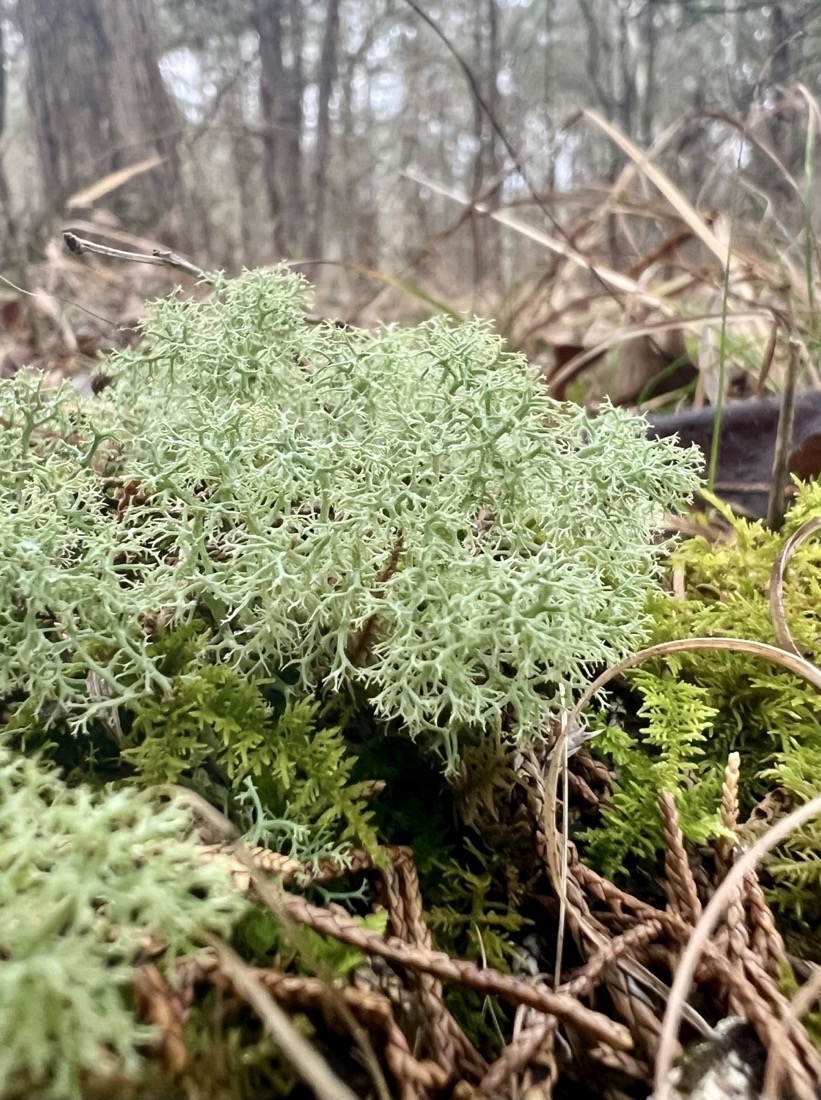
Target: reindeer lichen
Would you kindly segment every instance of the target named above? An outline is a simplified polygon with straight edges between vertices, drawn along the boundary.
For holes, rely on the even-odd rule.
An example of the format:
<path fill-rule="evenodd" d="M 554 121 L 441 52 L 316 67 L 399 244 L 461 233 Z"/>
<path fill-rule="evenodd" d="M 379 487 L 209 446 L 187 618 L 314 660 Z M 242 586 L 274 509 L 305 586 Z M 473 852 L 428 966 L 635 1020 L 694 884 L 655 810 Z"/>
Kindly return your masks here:
<path fill-rule="evenodd" d="M 58 724 L 77 734 L 171 694 L 173 687 L 150 649 L 158 626 L 174 628 L 198 618 L 208 623 L 197 658 L 256 681 L 293 683 L 301 698 L 317 690 L 362 693 L 379 718 L 434 746 L 453 770 L 465 731 L 537 737 L 562 690 L 579 690 L 594 666 L 617 659 L 641 641 L 648 625 L 645 603 L 659 572 L 660 548 L 654 541 L 664 509 L 678 507 L 697 486 L 697 458 L 666 441 L 647 441 L 643 421 L 606 405 L 595 418 L 549 399 L 535 371 L 479 321 L 360 331 L 306 323 L 302 280 L 283 273 L 252 273 L 220 284 L 208 302 L 173 298 L 153 304 L 141 349 L 117 356 L 105 366 L 116 382 L 99 402 L 81 400 L 67 388 L 49 394 L 23 378 L 0 384 L 0 443 L 2 584 L 10 597 L 0 609 L 0 694 L 10 700 L 19 728 Z"/>
<path fill-rule="evenodd" d="M 159 806 L 145 794 L 128 789 L 95 796 L 87 787 L 68 788 L 54 770 L 0 748 L 0 1094 L 67 1099 L 82 1096 L 85 1075 L 112 1073 L 112 1062 L 121 1076 L 137 1071 L 142 1061 L 139 1050 L 154 1038 L 153 1029 L 138 1021 L 128 998 L 136 963 L 152 932 L 170 960 L 192 947 L 202 929 L 227 932 L 244 907 L 218 863 L 206 864 L 185 836 L 189 831 L 184 810 L 174 805 Z"/>

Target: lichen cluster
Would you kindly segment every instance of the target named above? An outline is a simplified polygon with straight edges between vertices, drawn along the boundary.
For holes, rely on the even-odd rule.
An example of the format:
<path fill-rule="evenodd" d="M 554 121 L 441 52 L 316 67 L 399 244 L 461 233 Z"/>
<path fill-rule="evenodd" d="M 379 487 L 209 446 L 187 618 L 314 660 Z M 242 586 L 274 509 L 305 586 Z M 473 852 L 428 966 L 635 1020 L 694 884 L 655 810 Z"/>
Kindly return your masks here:
<path fill-rule="evenodd" d="M 498 765 L 505 743 L 539 736 L 558 702 L 585 684 L 593 667 L 624 655 L 644 637 L 664 547 L 655 540 L 664 510 L 684 502 L 697 483 L 696 456 L 645 438 L 643 422 L 606 406 L 595 419 L 548 399 L 536 372 L 478 321 L 456 327 L 435 320 L 410 330 L 357 331 L 306 322 L 304 282 L 284 273 L 256 273 L 218 284 L 209 301 L 167 299 L 150 308 L 142 346 L 103 365 L 112 382 L 96 399 L 80 397 L 69 384 L 53 392 L 27 373 L 0 383 L 0 852 L 3 904 L 0 938 L 0 1085 L 68 1097 L 83 1091 L 82 1075 L 110 1054 L 129 1069 L 146 1034 L 126 1002 L 134 949 L 145 929 L 164 939 L 171 959 L 201 926 L 227 930 L 235 910 L 177 834 L 186 831 L 178 810 L 160 810 L 134 787 L 189 786 L 225 813 L 248 837 L 306 863 L 343 859 L 355 843 L 379 859 L 379 843 L 413 836 L 439 945 L 471 951 L 502 967 L 516 954 L 511 937 L 527 924 L 507 897 L 516 881 L 504 851 L 486 852 L 459 837 L 439 794 L 469 753 L 492 786 L 508 779 Z M 278 937 L 257 911 L 236 935 L 241 948 L 262 960 Z M 369 779 L 388 781 L 377 813 Z M 35 753 L 59 763 L 63 779 L 33 761 Z M 481 791 L 472 791 L 477 816 L 485 806 Z M 228 1063 L 243 1065 L 242 1043 Z"/>
<path fill-rule="evenodd" d="M 578 690 L 594 665 L 620 657 L 641 640 L 648 622 L 644 603 L 658 576 L 659 547 L 652 542 L 664 509 L 681 504 L 696 485 L 697 458 L 667 442 L 648 442 L 641 421 L 606 406 L 596 418 L 548 399 L 535 372 L 478 321 L 455 327 L 437 319 L 410 330 L 353 331 L 305 322 L 303 282 L 290 275 L 257 273 L 220 285 L 210 301 L 165 300 L 154 304 L 145 327 L 146 345 L 107 364 L 117 382 L 98 403 L 80 400 L 67 388 L 49 394 L 22 378 L 0 388 L 2 509 L 0 513 L 0 582 L 14 597 L 0 609 L 0 695 L 13 699 L 18 726 L 60 723 L 75 734 L 173 690 L 151 648 L 158 628 L 204 621 L 197 661 L 228 666 L 253 681 L 294 682 L 301 691 L 362 692 L 378 717 L 433 745 L 453 769 L 464 730 L 538 736 L 561 688 Z"/>
<path fill-rule="evenodd" d="M 175 804 L 161 808 L 143 793 L 127 789 L 97 797 L 83 787 L 68 788 L 55 771 L 0 748 L 0 1095 L 33 1095 L 66 1100 L 81 1095 L 83 1077 L 115 1062 L 126 1076 L 141 1064 L 139 1049 L 153 1040 L 154 1029 L 138 1022 L 127 1000 L 136 961 L 148 945 L 147 932 L 156 937 L 152 959 L 172 958 L 195 945 L 197 934 L 206 929 L 227 933 L 244 906 L 218 863 L 205 864 L 190 839 L 185 812 Z"/>

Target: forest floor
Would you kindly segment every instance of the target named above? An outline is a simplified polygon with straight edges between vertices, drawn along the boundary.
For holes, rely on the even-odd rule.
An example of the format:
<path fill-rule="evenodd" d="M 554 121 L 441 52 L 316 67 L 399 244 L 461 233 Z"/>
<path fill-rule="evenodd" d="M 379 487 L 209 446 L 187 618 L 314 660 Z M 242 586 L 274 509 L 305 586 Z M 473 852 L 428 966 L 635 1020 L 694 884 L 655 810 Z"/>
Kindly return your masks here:
<path fill-rule="evenodd" d="M 656 425 L 660 435 L 681 431 L 709 456 L 717 418 L 704 393 L 745 375 L 725 411 L 725 441 L 697 509 L 666 524 L 687 543 L 664 564 L 664 602 L 654 606 L 648 640 L 654 647 L 608 671 L 593 667 L 590 688 L 538 744 L 503 746 L 466 758 L 462 772 L 446 783 L 435 765 L 398 745 L 359 760 L 373 789 L 381 846 L 355 846 L 342 858 L 310 866 L 242 838 L 217 805 L 190 794 L 204 858 L 226 861 L 237 893 L 254 898 L 256 915 L 230 943 L 212 936 L 207 947 L 161 965 L 143 951 L 132 982 L 135 1010 L 156 1032 L 144 1052 L 150 1072 L 85 1075 L 82 1095 L 119 1095 L 189 1097 L 302 1096 L 306 1085 L 319 1097 L 479 1098 L 624 1097 L 817 1097 L 821 1089 L 821 950 L 816 927 L 821 834 L 809 821 L 819 812 L 817 691 L 821 690 L 816 534 L 821 525 L 821 499 L 812 486 L 820 467 L 821 411 L 799 394 L 794 429 L 779 397 L 760 403 L 768 378 L 796 392 L 794 340 L 768 351 L 769 332 L 751 329 L 745 354 L 761 356 L 757 375 L 729 369 L 702 335 L 700 368 L 669 347 L 660 360 L 637 326 L 644 353 L 627 362 L 602 330 L 576 342 L 576 323 L 538 329 L 534 304 L 509 310 L 499 327 L 538 362 L 557 390 L 600 408 L 609 371 L 633 375 L 624 405 L 672 415 Z M 55 245 L 32 293 L 5 292 L 0 310 L 0 378 L 34 368 L 51 387 L 68 378 L 84 396 L 99 393 L 106 354 L 136 345 L 145 302 L 184 282 L 186 294 L 205 300 L 210 292 L 179 271 L 70 254 Z M 604 684 L 610 684 L 609 725 L 589 741 L 578 736 L 581 709 Z M 119 519 L 138 496 L 137 485 L 115 498 Z M 643 826 L 632 834 L 616 821 L 633 813 Z M 809 395 L 816 389 L 810 368 L 796 387 Z M 751 399 L 759 411 L 751 418 L 732 411 Z M 791 472 L 807 484 L 796 501 Z M 609 828 L 607 845 L 594 839 L 598 828 Z"/>

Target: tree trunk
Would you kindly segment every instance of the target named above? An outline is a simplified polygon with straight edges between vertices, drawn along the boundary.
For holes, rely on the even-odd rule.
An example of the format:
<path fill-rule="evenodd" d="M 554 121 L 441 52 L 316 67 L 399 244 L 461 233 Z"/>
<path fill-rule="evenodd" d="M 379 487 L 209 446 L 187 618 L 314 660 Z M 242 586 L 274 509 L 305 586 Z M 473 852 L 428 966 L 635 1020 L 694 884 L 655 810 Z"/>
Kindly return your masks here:
<path fill-rule="evenodd" d="M 327 201 L 328 171 L 331 147 L 330 102 L 336 76 L 339 33 L 339 0 L 328 0 L 321 53 L 318 83 L 318 105 L 315 156 L 313 176 L 313 218 L 308 235 L 307 254 L 314 258 L 320 258 L 324 247 L 324 224 Z"/>
<path fill-rule="evenodd" d="M 29 57 L 28 91 L 45 201 L 56 213 L 71 195 L 111 173 L 158 154 L 164 158 L 158 166 L 131 179 L 105 198 L 106 204 L 129 227 L 160 229 L 173 235 L 172 215 L 179 196 L 180 179 L 177 147 L 181 122 L 159 71 L 151 1 L 144 0 L 19 0 L 18 14 Z"/>
<path fill-rule="evenodd" d="M 11 204 L 11 196 L 4 161 L 0 158 L 0 230 L 4 244 L 2 255 L 3 261 L 7 264 L 17 259 L 17 230 Z M 6 60 L 5 42 L 3 21 L 0 19 L 0 139 L 4 135 L 7 115 Z"/>
<path fill-rule="evenodd" d="M 474 25 L 474 68 L 483 92 L 483 97 L 491 117 L 487 117 L 478 97 L 473 96 L 473 120 L 476 145 L 471 186 L 473 198 L 493 207 L 498 197 L 498 189 L 493 187 L 493 182 L 499 171 L 497 135 L 493 122 L 500 123 L 499 112 L 498 76 L 500 65 L 497 0 L 476 0 L 477 10 Z M 474 287 L 478 290 L 488 279 L 495 279 L 499 266 L 499 226 L 487 216 L 474 211 L 471 222 L 472 238 Z M 488 192 L 488 183 L 493 190 Z"/>
<path fill-rule="evenodd" d="M 291 256 L 299 248 L 304 222 L 304 199 L 302 183 L 302 96 L 303 92 L 301 0 L 253 0 L 252 23 L 259 37 L 260 81 L 260 101 L 265 131 L 263 142 L 264 177 L 273 223 L 273 244 L 280 256 Z"/>

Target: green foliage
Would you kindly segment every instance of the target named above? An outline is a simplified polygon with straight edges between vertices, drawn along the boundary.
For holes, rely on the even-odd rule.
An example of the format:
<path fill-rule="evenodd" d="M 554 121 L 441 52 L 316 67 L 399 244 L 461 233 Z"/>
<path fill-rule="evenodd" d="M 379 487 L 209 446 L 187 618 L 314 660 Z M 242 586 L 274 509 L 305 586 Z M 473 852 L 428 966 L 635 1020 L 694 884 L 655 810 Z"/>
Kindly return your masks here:
<path fill-rule="evenodd" d="M 190 847 L 171 838 L 182 822 L 175 808 L 155 812 L 133 784 L 190 786 L 238 822 L 248 838 L 305 861 L 343 857 L 352 842 L 378 852 L 366 779 L 387 779 L 393 804 L 379 819 L 393 841 L 416 840 L 423 870 L 467 854 L 441 801 L 442 773 L 411 742 L 420 738 L 454 777 L 462 748 L 485 752 L 485 784 L 472 803 L 477 816 L 502 781 L 492 766 L 501 745 L 539 734 L 562 696 L 586 684 L 591 666 L 618 658 L 643 640 L 663 547 L 653 541 L 664 510 L 682 503 L 696 486 L 697 458 L 666 442 L 649 442 L 642 422 L 606 405 L 595 419 L 546 397 L 539 375 L 480 323 L 429 322 L 411 330 L 352 331 L 304 321 L 304 282 L 283 273 L 253 273 L 218 285 L 210 301 L 165 300 L 152 306 L 142 347 L 105 364 L 115 383 L 99 401 L 79 397 L 68 384 L 52 392 L 24 372 L 0 383 L 0 722 L 6 744 L 48 754 L 74 779 L 130 781 L 118 795 L 75 790 L 31 764 L 12 761 L 18 793 L 0 806 L 10 920 L 0 984 L 0 1016 L 14 1024 L 0 1055 L 0 1084 L 22 1073 L 47 1095 L 77 1095 L 80 1076 L 108 1048 L 133 1067 L 141 1031 L 123 999 L 138 928 L 149 927 L 180 951 L 200 925 L 226 929 L 235 910 L 216 890 L 217 872 L 196 867 Z M 503 853 L 488 860 L 473 850 L 469 871 L 441 871 L 433 919 L 439 938 L 497 966 L 510 961 L 523 921 L 508 900 Z M 252 955 L 285 954 L 284 936 L 259 914 L 244 923 L 238 940 Z M 296 945 L 301 961 L 342 976 L 359 959 L 309 938 Z M 225 1062 L 241 1063 L 244 1045 L 230 1028 L 225 1036 Z"/>
<path fill-rule="evenodd" d="M 290 924 L 282 925 L 267 909 L 251 906 L 244 914 L 236 929 L 234 938 L 261 963 L 275 959 L 275 965 L 280 969 L 295 966 L 302 974 L 317 974 L 334 983 L 347 979 L 352 971 L 366 962 L 366 956 L 358 949 L 332 937 L 324 936 L 308 927 Z M 384 933 L 387 925 L 387 912 L 381 911 L 354 918 L 364 929 Z"/>
<path fill-rule="evenodd" d="M 250 844 L 263 844 L 304 863 L 344 857 L 344 848 L 355 842 L 376 855 L 378 842 L 365 801 L 366 782 L 351 782 L 351 772 L 356 762 L 338 727 L 318 725 L 318 704 L 304 701 L 287 702 L 276 713 L 263 697 L 260 687 L 227 666 L 204 666 L 193 673 L 174 676 L 170 696 L 149 698 L 136 714 L 122 756 L 135 766 L 142 781 L 152 785 L 183 783 L 229 811 L 229 816 L 240 823 Z"/>
<path fill-rule="evenodd" d="M 656 855 L 664 849 L 662 825 L 658 810 L 658 793 L 673 792 L 685 835 L 694 842 L 703 843 L 718 833 L 718 812 L 723 764 L 709 758 L 712 723 L 717 712 L 711 704 L 708 689 L 666 674 L 637 670 L 630 675 L 631 684 L 643 699 L 637 715 L 648 721 L 634 735 L 614 725 L 604 727 L 596 742 L 597 751 L 607 753 L 617 768 L 618 781 L 613 794 L 602 813 L 602 823 L 586 833 L 588 855 L 608 877 L 620 877 L 628 866 L 634 878 L 642 866 L 652 867 Z"/>
<path fill-rule="evenodd" d="M 442 881 L 433 898 L 440 898 L 439 903 L 432 906 L 429 915 L 429 925 L 436 938 L 437 945 L 458 955 L 507 972 L 512 964 L 519 961 L 520 951 L 512 936 L 527 927 L 531 922 L 514 911 L 508 901 L 494 896 L 499 887 L 490 871 L 471 872 L 453 861 L 441 867 Z"/>
<path fill-rule="evenodd" d="M 69 789 L 53 771 L 0 747 L 0 1056 L 0 1094 L 19 1083 L 39 1096 L 63 1099 L 81 1096 L 82 1075 L 109 1066 L 112 1054 L 120 1058 L 127 1073 L 139 1067 L 138 1047 L 150 1039 L 153 1031 L 137 1022 L 128 1004 L 127 990 L 132 978 L 132 963 L 149 931 L 164 940 L 168 959 L 189 949 L 201 929 L 227 932 L 243 906 L 217 864 L 204 864 L 192 843 L 184 839 L 187 828 L 185 812 L 171 804 L 161 808 L 140 792 L 125 790 L 97 796 L 82 787 Z"/>
<path fill-rule="evenodd" d="M 507 973 L 521 962 L 520 936 L 533 923 L 515 910 L 505 883 L 505 856 L 500 853 L 484 853 L 468 842 L 459 862 L 453 859 L 439 865 L 439 881 L 429 889 L 431 905 L 427 918 L 436 948 Z M 505 1044 L 501 1034 L 508 1028 L 503 1014 L 494 1001 L 473 990 L 460 987 L 445 990 L 446 1003 L 473 1042 L 491 1057 Z"/>
<path fill-rule="evenodd" d="M 454 769 L 461 737 L 467 729 L 538 735 L 562 687 L 579 688 L 592 665 L 618 658 L 640 641 L 647 624 L 644 604 L 657 576 L 659 548 L 651 542 L 663 509 L 678 505 L 696 486 L 696 458 L 666 442 L 648 442 L 641 421 L 606 406 L 596 419 L 547 398 L 536 373 L 477 321 L 457 327 L 439 319 L 410 330 L 352 331 L 304 322 L 302 281 L 287 274 L 253 273 L 219 286 L 211 301 L 166 300 L 153 304 L 143 349 L 117 356 L 106 368 L 118 379 L 107 402 L 85 402 L 67 387 L 50 394 L 22 375 L 0 384 L 4 431 L 0 439 L 0 584 L 14 595 L 0 610 L 0 690 L 30 725 L 60 726 L 85 736 L 110 714 L 182 696 L 152 649 L 158 627 L 205 623 L 195 663 L 230 669 L 254 682 L 295 673 L 297 698 L 319 689 L 365 693 L 378 716 L 426 739 Z M 179 730 L 169 769 L 197 756 L 191 733 Z M 234 737 L 230 716 L 215 709 L 225 736 Z"/>
<path fill-rule="evenodd" d="M 786 670 L 741 653 L 706 651 L 674 655 L 626 675 L 643 701 L 641 713 L 650 723 L 636 736 L 608 727 L 592 745 L 611 755 L 618 767 L 616 789 L 600 829 L 589 833 L 592 854 L 607 873 L 616 873 L 630 854 L 646 860 L 663 849 L 655 797 L 661 789 L 676 795 L 685 836 L 697 844 L 717 834 L 721 776 L 730 751 L 741 753 L 742 820 L 774 786 L 783 788 L 797 805 L 821 792 L 821 700 L 815 690 Z M 649 601 L 652 623 L 651 643 L 698 636 L 727 636 L 776 644 L 767 598 L 770 574 L 783 542 L 808 519 L 821 514 L 821 485 L 801 485 L 783 533 L 770 532 L 762 523 L 733 519 L 733 538 L 711 543 L 700 537 L 686 541 L 675 553 L 671 564 L 683 574 L 686 599 L 656 594 Z M 803 827 L 766 865 L 776 887 L 772 892 L 773 905 L 810 926 L 821 921 L 821 821 Z M 783 592 L 787 618 L 798 648 L 815 663 L 821 662 L 818 610 L 821 605 L 821 546 L 813 540 L 802 545 L 790 562 Z"/>

